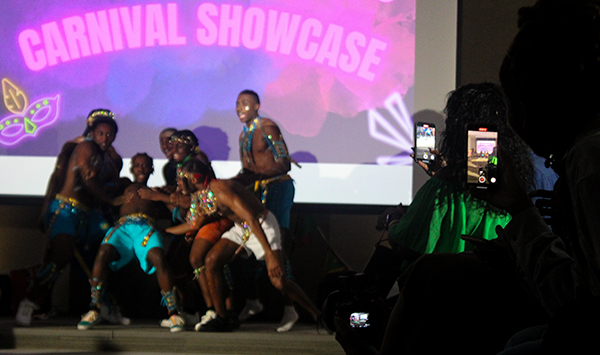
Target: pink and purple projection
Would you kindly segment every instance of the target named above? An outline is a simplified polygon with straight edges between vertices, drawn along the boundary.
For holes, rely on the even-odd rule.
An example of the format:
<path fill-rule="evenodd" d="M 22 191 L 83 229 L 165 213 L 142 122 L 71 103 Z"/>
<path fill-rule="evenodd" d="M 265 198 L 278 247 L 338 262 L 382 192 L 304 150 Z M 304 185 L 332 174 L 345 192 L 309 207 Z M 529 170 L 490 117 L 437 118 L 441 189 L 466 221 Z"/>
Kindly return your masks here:
<path fill-rule="evenodd" d="M 486 140 L 477 140 L 477 153 L 480 154 L 492 154 L 496 146 L 496 142 L 497 141 L 488 139 Z"/>
<path fill-rule="evenodd" d="M 237 94 L 244 89 L 254 89 L 261 97 L 261 113 L 279 122 L 293 157 L 302 162 L 369 164 L 410 164 L 415 55 L 415 0 L 201 1 L 158 1 L 60 0 L 49 2 L 39 0 L 0 2 L 0 33 L 4 55 L 0 65 L 0 78 L 9 80 L 37 101 L 30 105 L 48 102 L 52 108 L 39 108 L 49 117 L 27 117 L 28 130 L 23 112 L 13 113 L 6 104 L 0 107 L 0 125 L 22 116 L 19 127 L 6 123 L 0 133 L 0 155 L 31 156 L 55 156 L 64 142 L 81 134 L 88 111 L 99 107 L 112 109 L 120 126 L 115 146 L 125 158 L 142 151 L 162 159 L 156 137 L 167 126 L 193 130 L 201 140 L 201 147 L 214 160 L 238 160 L 237 140 L 241 127 L 234 110 Z"/>

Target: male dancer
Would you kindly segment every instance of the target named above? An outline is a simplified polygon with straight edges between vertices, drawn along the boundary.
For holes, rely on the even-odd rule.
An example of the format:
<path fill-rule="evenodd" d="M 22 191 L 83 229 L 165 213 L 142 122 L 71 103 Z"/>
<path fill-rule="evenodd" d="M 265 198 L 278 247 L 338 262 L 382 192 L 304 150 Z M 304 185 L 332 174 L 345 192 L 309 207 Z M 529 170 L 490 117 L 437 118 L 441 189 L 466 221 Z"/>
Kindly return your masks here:
<path fill-rule="evenodd" d="M 240 153 L 243 169 L 234 179 L 251 188 L 260 198 L 263 204 L 276 216 L 280 229 L 285 251 L 289 254 L 291 247 L 287 238 L 290 221 L 290 215 L 295 191 L 293 181 L 288 173 L 291 168 L 291 163 L 295 162 L 290 156 L 280 130 L 276 123 L 270 119 L 261 117 L 258 112 L 260 105 L 260 99 L 257 93 L 251 90 L 243 90 L 238 96 L 236 103 L 236 112 L 241 122 L 245 124 L 243 131 L 239 136 Z M 243 321 L 262 311 L 263 307 L 259 300 L 255 290 L 257 281 L 255 274 L 250 280 L 254 288 L 250 290 L 246 305 L 240 314 L 239 319 Z M 293 306 L 293 302 L 286 297 L 283 317 L 276 331 L 281 332 L 289 331 L 298 319 L 298 315 Z M 286 259 L 286 269 L 288 277 L 292 277 L 288 262 Z"/>
<path fill-rule="evenodd" d="M 131 159 L 131 171 L 134 176 L 134 182 L 126 188 L 123 197 L 125 201 L 120 208 L 121 217 L 115 226 L 106 234 L 96 258 L 93 269 L 93 277 L 91 281 L 91 310 L 83 316 L 76 328 L 83 330 L 87 330 L 100 322 L 100 303 L 106 284 L 109 264 L 111 269 L 115 271 L 126 265 L 136 256 L 142 269 L 149 274 L 156 272 L 161 292 L 169 313 L 170 331 L 175 332 L 183 330 L 184 321 L 177 313 L 177 308 L 173 290 L 173 284 L 165 258 L 161 235 L 155 228 L 154 223 L 159 207 L 156 202 L 142 199 L 137 192 L 141 188 L 146 187 L 148 179 L 154 170 L 152 158 L 144 153 L 138 153 Z"/>
<path fill-rule="evenodd" d="M 165 143 L 163 137 L 165 137 L 170 129 L 166 129 L 161 133 L 160 138 L 161 149 L 165 155 L 169 160 L 168 167 L 168 171 L 164 172 L 166 182 L 169 187 L 168 189 L 141 189 L 140 193 L 143 198 L 164 202 L 172 209 L 176 209 L 180 206 L 185 206 L 189 205 L 189 198 L 186 198 L 180 191 L 176 191 L 176 174 L 177 168 L 192 157 L 197 157 L 210 167 L 211 172 L 210 160 L 207 155 L 199 149 L 199 143 L 197 138 L 193 132 L 189 130 L 180 130 L 171 133 L 167 142 Z"/>
<path fill-rule="evenodd" d="M 81 142 L 90 136 L 91 129 L 94 122 L 98 117 L 110 117 L 114 119 L 114 115 L 111 111 L 104 109 L 94 109 L 89 114 L 86 120 L 86 127 L 82 135 L 64 143 L 58 156 L 57 157 L 54 170 L 49 180 L 40 217 L 40 223 L 43 231 L 44 229 L 44 217 L 47 207 L 54 198 L 57 192 L 62 189 L 67 173 L 67 167 L 71 156 L 77 144 Z M 112 182 L 117 181 L 123 165 L 122 157 L 116 152 L 115 147 L 111 145 L 106 152 L 105 167 L 105 173 L 103 173 L 106 182 Z"/>
<path fill-rule="evenodd" d="M 207 281 L 217 317 L 198 328 L 199 331 L 216 332 L 232 331 L 231 322 L 228 318 L 222 292 L 223 281 L 221 273 L 224 265 L 235 255 L 243 250 L 247 253 L 255 255 L 258 260 L 264 259 L 272 285 L 298 303 L 309 312 L 315 321 L 320 321 L 320 312 L 297 285 L 286 277 L 284 270 L 284 262 L 281 250 L 281 238 L 276 218 L 253 194 L 236 181 L 212 179 L 206 165 L 196 159 L 190 159 L 181 170 L 181 185 L 191 192 L 192 202 L 187 215 L 187 223 L 168 229 L 172 233 L 181 234 L 201 227 L 216 216 L 223 216 L 234 222 L 235 226 L 223 234 L 221 238 L 209 252 L 205 260 Z"/>
<path fill-rule="evenodd" d="M 204 274 L 204 258 L 208 251 L 218 240 L 223 232 L 231 228 L 233 223 L 225 218 L 219 218 L 204 226 L 193 235 L 186 236 L 185 240 L 180 237 L 174 237 L 168 249 L 167 257 L 174 273 L 174 278 L 181 300 L 180 305 L 183 310 L 179 313 L 185 320 L 186 324 L 196 324 L 196 329 L 216 316 Z M 200 159 L 208 168 L 212 178 L 214 174 L 207 155 L 199 149 L 197 137 L 189 129 L 173 132 L 169 140 L 171 158 L 176 167 L 193 158 Z M 174 210 L 174 219 L 180 215 L 179 211 L 186 211 L 190 206 L 189 193 L 180 187 L 171 194 L 167 194 L 162 191 L 146 189 L 140 189 L 139 194 L 144 198 L 163 202 Z M 196 304 L 196 289 L 189 284 L 192 279 L 196 279 L 200 288 L 207 310 L 206 314 L 200 318 L 195 312 Z M 160 322 L 162 327 L 170 327 L 169 319 L 164 319 Z"/>
<path fill-rule="evenodd" d="M 93 207 L 97 201 L 114 206 L 120 205 L 123 201 L 122 197 L 111 199 L 103 188 L 101 178 L 108 170 L 107 166 L 113 164 L 107 154 L 115 138 L 118 127 L 112 116 L 106 113 L 101 113 L 94 116 L 90 129 L 89 137 L 76 145 L 69 158 L 67 167 L 64 171 L 65 175 L 59 191 L 47 208 L 45 216 L 45 228 L 49 237 L 47 250 L 40 270 L 33 282 L 25 299 L 21 301 L 16 316 L 17 323 L 26 326 L 30 325 L 33 311 L 39 308 L 38 301 L 49 294 L 62 269 L 69 263 L 73 256 L 75 244 L 79 239 L 87 244 L 102 238 L 109 226 L 106 221 Z"/>
<path fill-rule="evenodd" d="M 168 161 L 164 166 L 162 171 L 165 182 L 163 189 L 166 193 L 171 193 L 175 192 L 176 184 L 176 176 L 177 163 L 173 159 L 174 148 L 170 141 L 171 137 L 177 130 L 174 128 L 165 128 L 160 132 L 159 137 L 159 142 L 162 153 L 164 154 Z"/>

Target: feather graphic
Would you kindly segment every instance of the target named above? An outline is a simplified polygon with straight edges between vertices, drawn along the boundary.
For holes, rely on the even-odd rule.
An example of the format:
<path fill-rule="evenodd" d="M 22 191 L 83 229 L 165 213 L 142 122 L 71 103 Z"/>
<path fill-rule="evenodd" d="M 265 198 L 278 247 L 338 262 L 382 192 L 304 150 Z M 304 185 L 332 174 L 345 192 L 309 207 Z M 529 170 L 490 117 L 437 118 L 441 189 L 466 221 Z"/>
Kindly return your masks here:
<path fill-rule="evenodd" d="M 3 93 L 4 103 L 7 109 L 11 112 L 15 114 L 19 114 L 23 113 L 26 108 L 28 104 L 28 100 L 24 92 L 8 79 L 3 77 L 2 82 L 2 89 Z"/>

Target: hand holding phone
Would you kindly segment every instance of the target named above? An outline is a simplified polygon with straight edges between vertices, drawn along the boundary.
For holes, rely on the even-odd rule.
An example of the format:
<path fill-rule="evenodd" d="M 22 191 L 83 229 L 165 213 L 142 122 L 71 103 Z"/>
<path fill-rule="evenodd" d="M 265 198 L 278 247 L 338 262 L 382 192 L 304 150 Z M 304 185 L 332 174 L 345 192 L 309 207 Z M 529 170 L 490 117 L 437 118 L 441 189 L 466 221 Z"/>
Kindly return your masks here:
<path fill-rule="evenodd" d="M 430 151 L 432 158 L 429 162 L 425 162 L 421 160 L 416 160 L 416 162 L 428 175 L 432 176 L 444 167 L 446 166 L 446 162 L 444 158 L 440 152 L 436 149 L 430 149 Z M 412 156 L 414 159 L 414 153 Z"/>
<path fill-rule="evenodd" d="M 422 162 L 428 164 L 436 160 L 436 155 L 432 153 L 436 146 L 436 130 L 435 125 L 431 123 L 417 122 L 415 125 L 415 140 L 414 159 L 418 162 Z"/>
<path fill-rule="evenodd" d="M 499 175 L 498 166 L 499 162 L 498 147 L 498 130 L 493 126 L 488 126 L 477 124 L 467 124 L 466 127 L 466 168 L 467 184 L 478 189 L 485 189 L 497 185 Z"/>
<path fill-rule="evenodd" d="M 502 171 L 499 175 L 498 181 L 493 189 L 479 189 L 476 184 L 469 186 L 469 192 L 475 197 L 479 199 L 484 200 L 496 207 L 505 210 L 514 216 L 526 209 L 535 206 L 527 193 L 520 176 L 509 155 L 499 146 L 499 159 L 502 163 Z"/>

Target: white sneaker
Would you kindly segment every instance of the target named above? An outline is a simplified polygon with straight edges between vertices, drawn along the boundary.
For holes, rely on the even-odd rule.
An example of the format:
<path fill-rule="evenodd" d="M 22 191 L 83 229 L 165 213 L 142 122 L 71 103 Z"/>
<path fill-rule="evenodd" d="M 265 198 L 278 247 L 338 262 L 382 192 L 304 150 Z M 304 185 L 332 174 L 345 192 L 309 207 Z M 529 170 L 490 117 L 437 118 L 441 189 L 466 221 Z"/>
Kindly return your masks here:
<path fill-rule="evenodd" d="M 252 316 L 257 314 L 261 312 L 264 308 L 262 304 L 259 299 L 254 300 L 248 299 L 247 298 L 246 304 L 242 311 L 240 313 L 238 317 L 239 322 L 240 321 L 244 321 L 251 317 Z"/>
<path fill-rule="evenodd" d="M 293 306 L 285 306 L 284 309 L 284 313 L 280 323 L 276 329 L 277 332 L 286 332 L 292 329 L 292 328 L 299 318 L 299 317 Z"/>
<path fill-rule="evenodd" d="M 26 298 L 20 302 L 18 310 L 15 319 L 18 324 L 24 326 L 28 326 L 31 324 L 32 316 L 33 312 L 39 308 L 35 303 Z"/>
<path fill-rule="evenodd" d="M 171 316 L 170 316 L 169 320 L 170 324 L 170 331 L 173 332 L 179 332 L 183 330 L 185 325 L 184 321 L 179 315 L 175 314 Z"/>
<path fill-rule="evenodd" d="M 160 326 L 166 328 L 170 328 L 171 326 L 171 322 L 169 318 L 165 318 L 167 319 L 162 319 L 160 322 Z"/>
<path fill-rule="evenodd" d="M 208 310 L 205 315 L 202 316 L 200 322 L 196 324 L 194 329 L 198 332 L 201 327 L 201 326 L 216 318 L 217 316 L 216 312 L 213 310 Z"/>
<path fill-rule="evenodd" d="M 82 330 L 87 330 L 97 324 L 101 321 L 101 319 L 98 312 L 94 310 L 91 310 L 83 316 L 82 317 L 81 321 L 77 324 L 77 329 Z"/>
<path fill-rule="evenodd" d="M 186 325 L 190 325 L 198 323 L 198 322 L 200 318 L 198 312 L 192 314 L 185 312 L 182 311 L 178 312 L 179 316 L 183 319 Z M 162 319 L 160 322 L 160 326 L 166 328 L 170 328 L 171 326 L 171 322 L 169 318 L 165 318 L 167 319 Z"/>
<path fill-rule="evenodd" d="M 101 319 L 106 321 L 111 324 L 124 325 L 130 325 L 131 323 L 130 319 L 122 316 L 118 307 L 110 306 L 105 304 L 101 304 L 100 309 L 100 313 L 99 315 Z"/>

